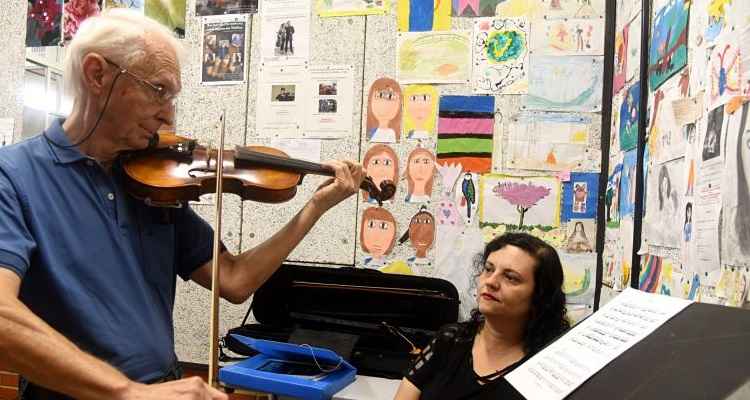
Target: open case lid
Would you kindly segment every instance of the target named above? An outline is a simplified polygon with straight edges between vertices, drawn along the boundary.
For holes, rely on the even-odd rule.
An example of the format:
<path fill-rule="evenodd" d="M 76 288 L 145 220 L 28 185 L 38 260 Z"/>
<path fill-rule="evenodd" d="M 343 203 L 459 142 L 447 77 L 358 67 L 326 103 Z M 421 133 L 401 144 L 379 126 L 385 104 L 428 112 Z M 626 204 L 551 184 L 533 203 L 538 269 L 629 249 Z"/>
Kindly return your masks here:
<path fill-rule="evenodd" d="M 255 319 L 260 323 L 278 326 L 292 326 L 299 321 L 312 320 L 325 322 L 338 321 L 353 321 L 366 324 L 378 324 L 385 322 L 394 326 L 435 331 L 445 324 L 457 322 L 459 301 L 457 290 L 451 282 L 443 279 L 383 273 L 369 269 L 315 267 L 299 265 L 285 264 L 254 294 L 252 306 Z"/>
<path fill-rule="evenodd" d="M 336 365 L 343 361 L 341 356 L 331 350 L 307 345 L 302 345 L 278 342 L 252 338 L 240 335 L 232 334 L 233 338 L 243 344 L 271 358 L 286 360 L 314 360 L 321 364 Z"/>

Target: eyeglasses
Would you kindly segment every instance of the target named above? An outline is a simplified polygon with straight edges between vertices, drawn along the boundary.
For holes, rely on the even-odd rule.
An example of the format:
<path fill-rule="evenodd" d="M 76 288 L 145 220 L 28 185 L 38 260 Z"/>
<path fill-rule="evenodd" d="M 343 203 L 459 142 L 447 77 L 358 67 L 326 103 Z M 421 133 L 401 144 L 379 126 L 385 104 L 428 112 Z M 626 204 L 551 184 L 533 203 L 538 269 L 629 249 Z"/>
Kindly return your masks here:
<path fill-rule="evenodd" d="M 165 104 L 170 103 L 174 105 L 176 101 L 177 95 L 176 93 L 171 93 L 164 87 L 160 85 L 156 85 L 122 67 L 118 64 L 104 57 L 103 57 L 106 62 L 120 70 L 120 73 L 124 73 L 128 75 L 140 84 L 152 90 L 155 95 L 156 99 L 159 104 Z"/>

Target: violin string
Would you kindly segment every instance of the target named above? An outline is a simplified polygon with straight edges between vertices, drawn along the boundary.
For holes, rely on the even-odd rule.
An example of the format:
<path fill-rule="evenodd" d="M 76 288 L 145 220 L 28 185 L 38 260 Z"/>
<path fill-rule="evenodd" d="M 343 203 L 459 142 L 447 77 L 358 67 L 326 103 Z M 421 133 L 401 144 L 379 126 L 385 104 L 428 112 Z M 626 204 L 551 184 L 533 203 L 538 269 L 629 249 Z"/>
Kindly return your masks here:
<path fill-rule="evenodd" d="M 56 142 L 49 137 L 46 130 L 41 133 L 45 139 L 51 144 L 59 148 L 64 149 L 70 148 L 78 146 L 86 141 L 92 137 L 102 118 L 106 110 L 112 94 L 114 86 L 116 82 L 119 78 L 126 70 L 119 70 L 117 74 L 113 80 L 111 85 L 103 107 L 94 125 L 90 131 L 87 135 L 77 142 L 67 145 L 63 145 Z"/>

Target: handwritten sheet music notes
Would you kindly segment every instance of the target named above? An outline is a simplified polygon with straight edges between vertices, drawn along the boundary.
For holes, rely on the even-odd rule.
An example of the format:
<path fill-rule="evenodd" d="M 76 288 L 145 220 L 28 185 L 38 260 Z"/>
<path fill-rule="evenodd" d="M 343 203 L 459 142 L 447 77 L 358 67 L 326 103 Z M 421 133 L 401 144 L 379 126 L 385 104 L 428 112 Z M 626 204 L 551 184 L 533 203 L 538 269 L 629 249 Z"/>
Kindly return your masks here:
<path fill-rule="evenodd" d="M 640 341 L 689 305 L 690 301 L 677 298 L 647 293 L 634 289 L 628 288 L 598 311 L 572 329 L 566 334 L 507 375 L 506 378 L 525 398 L 539 400 L 562 400 L 575 389 L 617 357 Z"/>

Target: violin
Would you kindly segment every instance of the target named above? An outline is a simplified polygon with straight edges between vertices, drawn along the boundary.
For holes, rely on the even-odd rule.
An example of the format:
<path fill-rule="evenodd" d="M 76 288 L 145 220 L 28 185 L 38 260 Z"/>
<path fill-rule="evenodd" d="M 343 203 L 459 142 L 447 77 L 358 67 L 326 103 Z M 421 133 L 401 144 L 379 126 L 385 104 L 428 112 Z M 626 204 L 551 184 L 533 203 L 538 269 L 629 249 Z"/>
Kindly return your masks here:
<path fill-rule="evenodd" d="M 215 193 L 216 185 L 218 150 L 199 145 L 197 141 L 169 133 L 160 133 L 153 136 L 147 149 L 128 153 L 121 157 L 126 191 L 152 206 L 179 207 L 186 201 L 197 201 L 202 194 Z M 334 169 L 321 164 L 291 158 L 281 150 L 263 146 L 237 146 L 235 150 L 222 150 L 222 174 L 223 192 L 238 194 L 242 199 L 268 203 L 286 202 L 295 196 L 297 188 L 306 174 L 335 176 Z M 395 183 L 384 180 L 378 187 L 368 175 L 359 187 L 381 204 L 395 195 Z"/>

